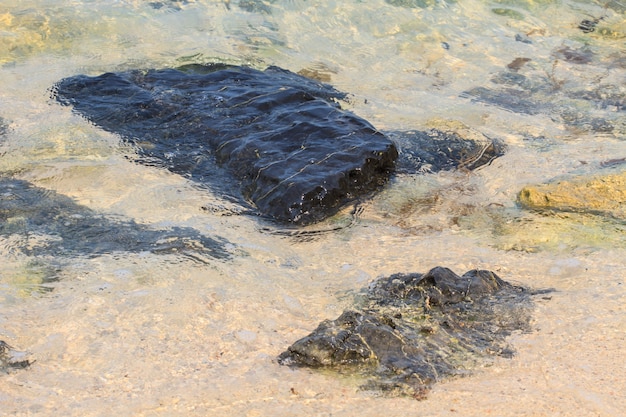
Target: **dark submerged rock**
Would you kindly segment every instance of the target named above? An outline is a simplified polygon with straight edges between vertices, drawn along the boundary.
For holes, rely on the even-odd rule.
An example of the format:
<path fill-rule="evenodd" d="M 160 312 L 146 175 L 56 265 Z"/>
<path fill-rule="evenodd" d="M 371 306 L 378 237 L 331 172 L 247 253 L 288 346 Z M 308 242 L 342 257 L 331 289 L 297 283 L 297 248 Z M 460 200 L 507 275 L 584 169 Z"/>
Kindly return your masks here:
<path fill-rule="evenodd" d="M 546 115 L 556 122 L 565 124 L 569 129 L 612 134 L 617 137 L 621 137 L 625 127 L 623 114 L 626 100 L 623 89 L 610 84 L 591 84 L 575 88 L 564 88 L 561 81 L 534 76 L 527 76 L 520 73 L 525 67 L 514 68 L 497 74 L 490 80 L 492 85 L 488 87 L 481 86 L 472 88 L 462 93 L 461 97 L 516 113 L 527 115 Z M 582 65 L 592 59 L 593 54 L 586 49 L 575 50 L 568 48 L 562 48 L 555 52 L 555 56 L 573 65 Z"/>
<path fill-rule="evenodd" d="M 576 47 L 563 45 L 554 49 L 548 57 L 517 57 L 507 65 L 505 70 L 494 74 L 488 84 L 469 89 L 460 95 L 474 101 L 524 115 L 545 115 L 554 121 L 558 126 L 574 134 L 589 133 L 609 134 L 619 139 L 623 138 L 626 131 L 626 125 L 624 115 L 626 96 L 622 81 L 624 77 L 624 67 L 621 63 L 619 54 L 609 53 L 590 44 Z"/>
<path fill-rule="evenodd" d="M 346 311 L 337 319 L 324 321 L 309 335 L 297 341 L 278 357 L 279 363 L 295 367 L 331 368 L 343 373 L 362 375 L 369 379 L 361 388 L 396 395 L 410 395 L 419 397 L 435 382 L 444 378 L 465 373 L 473 367 L 486 362 L 495 355 L 510 357 L 513 352 L 504 339 L 513 331 L 528 331 L 532 304 L 529 291 L 503 281 L 495 273 L 484 270 L 472 270 L 460 277 L 447 268 L 437 267 L 424 274 L 396 274 L 374 282 L 363 297 L 360 308 Z"/>
<path fill-rule="evenodd" d="M 0 339 L 0 373 L 6 373 L 12 370 L 17 369 L 24 369 L 28 367 L 32 364 L 31 360 L 26 358 L 26 353 L 24 352 L 17 351 L 5 342 Z"/>
<path fill-rule="evenodd" d="M 270 1 L 268 2 L 260 0 L 241 0 L 237 3 L 239 7 L 244 10 L 253 13 L 262 13 L 271 14 L 271 5 L 275 1 Z"/>
<path fill-rule="evenodd" d="M 388 136 L 398 145 L 401 153 L 396 165 L 396 172 L 408 174 L 434 172 L 445 170 L 462 169 L 469 171 L 473 170 L 489 163 L 504 152 L 504 145 L 497 141 L 488 140 L 485 136 L 479 140 L 470 140 L 462 134 L 453 130 L 433 129 L 425 131 L 416 131 L 389 132 Z"/>
<path fill-rule="evenodd" d="M 554 52 L 554 56 L 567 62 L 580 65 L 592 63 L 595 55 L 590 49 L 585 47 L 576 49 L 571 48 L 567 46 L 558 49 Z"/>
<path fill-rule="evenodd" d="M 516 72 L 520 69 L 527 63 L 532 61 L 532 59 L 525 57 L 517 57 L 507 65 L 508 69 L 514 72 Z"/>
<path fill-rule="evenodd" d="M 399 7 L 410 8 L 424 8 L 432 6 L 436 4 L 436 0 L 384 0 L 389 4 L 393 6 Z"/>
<path fill-rule="evenodd" d="M 578 27 L 582 32 L 586 33 L 590 33 L 594 31 L 595 31 L 596 27 L 599 22 L 599 20 L 593 19 L 595 20 L 584 19 L 579 23 Z"/>
<path fill-rule="evenodd" d="M 496 106 L 509 111 L 530 115 L 537 115 L 545 112 L 548 106 L 540 101 L 534 98 L 532 92 L 508 87 L 497 90 L 484 87 L 475 87 L 461 94 L 462 97 L 470 98 L 474 101 Z"/>
<path fill-rule="evenodd" d="M 137 146 L 140 163 L 161 166 L 228 194 L 239 187 L 242 199 L 263 215 L 280 222 L 301 225 L 315 223 L 335 213 L 344 205 L 376 190 L 387 181 L 396 165 L 398 149 L 395 143 L 365 120 L 341 108 L 337 101 L 347 96 L 330 86 L 276 67 L 270 67 L 263 71 L 220 64 L 209 64 L 171 69 L 109 73 L 94 77 L 81 75 L 63 79 L 55 88 L 54 95 L 60 103 L 73 106 L 74 110 L 105 130 L 116 133 Z M 404 159 L 398 162 L 408 170 L 420 171 L 424 164 L 432 171 L 459 165 L 459 141 L 440 139 L 435 148 L 423 147 L 424 137 L 412 132 L 396 134 L 403 144 Z M 479 150 L 484 146 L 467 140 L 460 148 L 472 146 Z M 222 167 L 230 174 L 224 177 Z"/>
<path fill-rule="evenodd" d="M 102 215 L 76 203 L 69 198 L 31 184 L 25 181 L 0 176 L 0 236 L 20 235 L 23 239 L 23 244 L 18 250 L 27 255 L 49 255 L 56 256 L 95 255 L 124 251 L 129 252 L 150 251 L 156 253 L 177 253 L 198 260 L 205 256 L 220 259 L 227 259 L 232 255 L 227 248 L 228 242 L 224 239 L 207 237 L 190 228 L 174 227 L 169 230 L 150 229 L 131 220 Z"/>

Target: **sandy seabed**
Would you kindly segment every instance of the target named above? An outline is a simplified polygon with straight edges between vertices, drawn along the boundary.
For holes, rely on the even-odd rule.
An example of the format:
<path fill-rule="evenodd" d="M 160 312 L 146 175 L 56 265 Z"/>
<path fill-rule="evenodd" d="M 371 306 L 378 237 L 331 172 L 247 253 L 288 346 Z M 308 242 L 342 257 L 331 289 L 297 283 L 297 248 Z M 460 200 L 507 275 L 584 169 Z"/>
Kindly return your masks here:
<path fill-rule="evenodd" d="M 564 175 L 593 173 L 604 161 L 626 157 L 620 124 L 612 133 L 588 131 L 584 120 L 570 127 L 554 114 L 527 115 L 461 98 L 460 93 L 510 69 L 506 64 L 526 62 L 519 70 L 531 80 L 547 79 L 567 92 L 589 84 L 600 89 L 612 84 L 623 104 L 623 10 L 588 2 L 523 2 L 508 9 L 499 2 L 467 1 L 420 8 L 395 7 L 386 2 L 272 2 L 272 13 L 244 10 L 235 4 L 209 1 L 161 2 L 169 7 L 156 8 L 143 1 L 79 2 L 57 7 L 48 2 L 28 0 L 0 15 L 6 48 L 0 52 L 0 117 L 8 124 L 0 148 L 0 170 L 66 196 L 95 211 L 124 216 L 145 225 L 191 227 L 207 235 L 223 237 L 233 244 L 234 259 L 225 261 L 146 253 L 36 260 L 57 267 L 58 281 L 44 285 L 28 274 L 31 259 L 20 253 L 12 237 L 0 237 L 0 337 L 35 360 L 30 368 L 0 376 L 0 415 L 133 416 L 612 416 L 626 415 L 626 283 L 626 247 L 622 223 L 586 215 L 521 213 L 515 199 L 521 187 Z M 229 215 L 228 204 L 200 187 L 162 170 L 134 165 L 117 137 L 105 133 L 50 100 L 50 86 L 69 75 L 218 60 L 226 62 L 314 71 L 353 96 L 345 105 L 383 130 L 425 128 L 432 119 L 453 119 L 506 143 L 508 153 L 480 171 L 396 178 L 373 201 L 363 202 L 360 217 L 351 227 L 317 235 L 283 236 L 253 217 Z M 352 294 L 380 276 L 401 272 L 424 272 L 441 264 L 461 274 L 472 268 L 491 269 L 506 280 L 535 289 L 552 288 L 556 291 L 536 297 L 531 332 L 514 334 L 509 340 L 517 355 L 510 359 L 499 358 L 467 375 L 438 382 L 424 399 L 388 398 L 358 389 L 360 380 L 331 373 L 281 367 L 275 357 L 326 319 L 334 319 L 352 304 Z M 597 31 L 587 35 L 577 28 L 579 20 L 602 15 Z M 580 64 L 563 57 L 574 49 L 591 62 Z M 602 114 L 615 123 L 621 110 L 614 106 Z M 598 115 L 592 104 L 576 112 Z"/>

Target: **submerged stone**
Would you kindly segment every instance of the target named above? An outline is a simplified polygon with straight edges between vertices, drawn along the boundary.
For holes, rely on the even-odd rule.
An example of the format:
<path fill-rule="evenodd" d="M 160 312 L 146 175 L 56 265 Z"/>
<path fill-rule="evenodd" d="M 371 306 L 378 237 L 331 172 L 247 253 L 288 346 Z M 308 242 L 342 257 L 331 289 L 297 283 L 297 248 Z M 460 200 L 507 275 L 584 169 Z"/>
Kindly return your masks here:
<path fill-rule="evenodd" d="M 130 252 L 150 251 L 156 253 L 178 253 L 198 260 L 205 256 L 220 259 L 227 259 L 232 255 L 227 248 L 228 242 L 224 239 L 207 237 L 190 228 L 174 227 L 168 230 L 151 229 L 129 220 L 104 216 L 76 203 L 68 197 L 57 194 L 53 191 L 37 187 L 25 181 L 0 176 L 0 236 L 7 237 L 18 236 L 14 243 L 21 252 L 27 255 L 98 255 L 121 251 Z"/>
<path fill-rule="evenodd" d="M 169 10 L 178 11 L 182 10 L 183 6 L 189 5 L 189 0 L 163 0 L 161 1 L 154 1 L 147 3 L 151 8 L 159 10 L 164 8 Z"/>
<path fill-rule="evenodd" d="M 495 273 L 484 270 L 472 270 L 460 277 L 447 268 L 437 267 L 424 274 L 397 274 L 375 281 L 365 293 L 359 309 L 347 310 L 337 319 L 324 321 L 309 335 L 297 341 L 278 357 L 279 363 L 290 366 L 334 369 L 341 373 L 361 375 L 367 379 L 361 388 L 396 395 L 410 395 L 419 397 L 434 383 L 444 378 L 465 373 L 474 366 L 487 363 L 492 356 L 511 356 L 513 352 L 504 339 L 514 331 L 528 330 L 532 304 L 529 291 L 503 281 Z"/>
<path fill-rule="evenodd" d="M 623 87 L 620 83 L 604 77 L 593 77 L 598 71 L 615 74 L 614 80 L 619 80 L 621 71 L 619 60 L 611 57 L 600 58 L 598 54 L 586 46 L 576 49 L 565 46 L 552 51 L 552 72 L 546 77 L 545 73 L 537 70 L 540 61 L 531 59 L 519 57 L 507 65 L 507 70 L 495 74 L 490 80 L 490 84 L 476 87 L 464 91 L 461 96 L 478 102 L 523 115 L 546 115 L 556 122 L 575 132 L 586 132 L 609 133 L 620 139 L 626 130 L 623 113 L 625 109 L 626 95 Z M 558 66 L 560 72 L 557 77 L 555 70 Z"/>
<path fill-rule="evenodd" d="M 393 6 L 408 8 L 423 8 L 430 7 L 436 4 L 438 2 L 435 0 L 384 0 L 389 4 Z"/>
<path fill-rule="evenodd" d="M 270 0 L 269 3 L 265 1 L 257 0 L 239 0 L 238 5 L 243 10 L 250 12 L 262 13 L 271 14 L 271 8 L 270 4 L 276 0 Z M 229 1 L 226 2 L 229 3 Z"/>
<path fill-rule="evenodd" d="M 462 97 L 468 97 L 475 101 L 496 106 L 516 113 L 534 115 L 543 113 L 546 109 L 546 105 L 534 99 L 529 92 L 512 88 L 505 88 L 498 90 L 491 89 L 483 87 L 476 87 L 462 93 Z"/>
<path fill-rule="evenodd" d="M 626 171 L 590 177 L 580 176 L 545 184 L 536 185 L 524 187 L 519 194 L 519 201 L 524 207 L 535 210 L 547 211 L 545 210 L 580 212 L 605 215 L 622 220 L 626 220 Z"/>
<path fill-rule="evenodd" d="M 389 132 L 388 136 L 396 142 L 401 153 L 396 165 L 396 172 L 409 174 L 435 172 L 445 170 L 460 169 L 470 171 L 488 164 L 494 159 L 502 154 L 504 148 L 502 144 L 484 137 L 480 138 L 472 138 L 469 128 L 460 133 L 457 129 L 434 128 L 424 131 L 413 131 Z"/>
<path fill-rule="evenodd" d="M 0 373 L 6 373 L 14 369 L 22 369 L 26 368 L 30 366 L 32 362 L 28 359 L 26 353 L 14 350 L 13 348 L 4 341 L 0 340 Z"/>
<path fill-rule="evenodd" d="M 531 92 L 514 88 L 503 88 L 498 90 L 482 87 L 476 87 L 464 92 L 461 96 L 470 98 L 474 101 L 497 106 L 503 109 L 517 113 L 532 115 L 540 114 L 546 111 L 546 105 L 534 98 Z"/>
<path fill-rule="evenodd" d="M 395 167 L 398 156 L 398 145 L 365 120 L 341 108 L 338 101 L 347 96 L 331 86 L 276 67 L 270 67 L 263 71 L 220 64 L 209 64 L 171 69 L 109 73 L 94 77 L 80 75 L 67 78 L 58 83 L 54 92 L 57 99 L 105 130 L 116 133 L 137 146 L 140 163 L 158 165 L 229 194 L 239 187 L 239 198 L 265 216 L 280 222 L 303 225 L 317 222 L 337 212 L 344 205 L 376 190 L 387 181 Z M 484 144 L 459 143 L 458 138 L 451 140 L 441 137 L 434 147 L 422 147 L 418 158 L 408 162 L 409 167 L 428 165 L 430 170 L 448 169 L 460 163 L 458 150 L 473 147 L 478 152 Z M 409 156 L 425 142 L 416 132 L 395 133 L 395 137 L 402 139 L 404 156 Z"/>

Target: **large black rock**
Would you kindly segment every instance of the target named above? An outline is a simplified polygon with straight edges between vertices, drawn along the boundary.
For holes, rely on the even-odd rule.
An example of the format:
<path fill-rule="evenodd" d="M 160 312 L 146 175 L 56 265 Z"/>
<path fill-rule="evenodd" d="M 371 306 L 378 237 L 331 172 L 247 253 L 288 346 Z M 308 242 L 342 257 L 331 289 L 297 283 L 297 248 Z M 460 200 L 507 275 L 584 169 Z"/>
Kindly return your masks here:
<path fill-rule="evenodd" d="M 210 182 L 212 177 L 217 176 L 215 162 L 227 168 L 240 184 L 243 196 L 263 214 L 280 221 L 304 224 L 320 220 L 336 211 L 346 202 L 381 185 L 387 179 L 397 157 L 395 145 L 366 121 L 349 112 L 343 111 L 334 100 L 345 96 L 331 87 L 275 67 L 270 67 L 262 72 L 250 68 L 213 65 L 160 70 L 109 73 L 97 77 L 77 76 L 62 80 L 56 87 L 56 97 L 63 103 L 73 105 L 76 110 L 97 125 L 136 143 L 145 160 L 158 161 L 175 173 L 186 175 L 199 182 Z"/>
<path fill-rule="evenodd" d="M 396 166 L 398 145 L 402 145 L 404 171 L 436 171 L 461 165 L 471 169 L 483 164 L 497 155 L 496 149 L 444 132 L 391 132 L 392 140 L 363 119 L 341 108 L 337 101 L 347 96 L 330 86 L 276 67 L 260 71 L 251 68 L 212 64 L 171 69 L 109 73 L 94 77 L 79 75 L 64 79 L 55 86 L 53 95 L 63 104 L 72 105 L 77 112 L 105 130 L 116 133 L 136 146 L 140 163 L 161 166 L 241 200 L 263 215 L 280 222 L 303 225 L 319 221 L 337 212 L 343 205 L 375 190 L 385 183 Z M 241 189 L 239 193 L 232 194 L 232 189 Z"/>
<path fill-rule="evenodd" d="M 347 310 L 335 320 L 325 320 L 309 335 L 297 341 L 278 357 L 279 363 L 297 367 L 330 368 L 342 373 L 359 375 L 368 378 L 362 388 L 394 395 L 423 396 L 433 383 L 444 378 L 465 373 L 475 366 L 486 363 L 493 355 L 510 356 L 512 352 L 505 339 L 513 331 L 528 330 L 532 304 L 529 291 L 503 281 L 495 273 L 484 270 L 472 270 L 460 277 L 447 268 L 437 267 L 424 274 L 397 274 L 380 279 L 372 284 L 354 309 Z"/>

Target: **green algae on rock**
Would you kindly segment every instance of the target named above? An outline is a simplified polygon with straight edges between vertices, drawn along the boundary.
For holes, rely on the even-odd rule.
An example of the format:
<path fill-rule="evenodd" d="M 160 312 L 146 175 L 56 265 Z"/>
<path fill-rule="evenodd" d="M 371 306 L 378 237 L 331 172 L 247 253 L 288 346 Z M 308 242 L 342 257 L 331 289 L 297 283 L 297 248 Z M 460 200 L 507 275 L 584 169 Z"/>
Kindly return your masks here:
<path fill-rule="evenodd" d="M 473 270 L 459 276 L 447 268 L 435 267 L 427 273 L 397 274 L 374 281 L 363 296 L 361 304 L 355 310 L 347 310 L 337 319 L 324 321 L 309 335 L 297 341 L 278 357 L 279 363 L 290 366 L 333 369 L 339 372 L 363 376 L 368 379 L 360 388 L 390 395 L 406 395 L 421 398 L 433 383 L 448 377 L 465 374 L 472 368 L 486 363 L 495 356 L 511 357 L 513 352 L 506 342 L 506 338 L 512 331 L 530 331 L 531 292 L 500 279 L 495 273 L 485 270 Z"/>
<path fill-rule="evenodd" d="M 546 184 L 536 185 L 524 187 L 519 194 L 519 201 L 523 207 L 535 210 L 547 210 L 579 212 L 603 215 L 626 221 L 626 171 L 591 177 L 581 176 Z"/>

